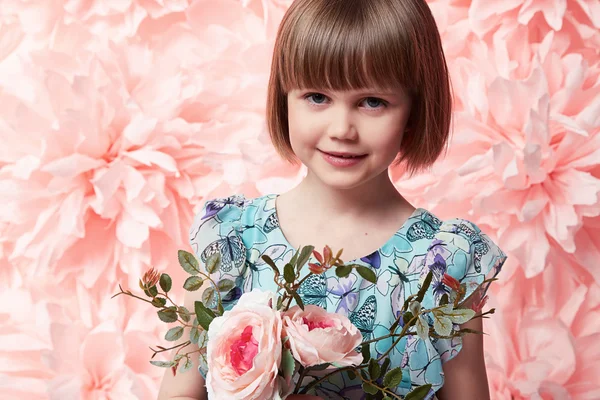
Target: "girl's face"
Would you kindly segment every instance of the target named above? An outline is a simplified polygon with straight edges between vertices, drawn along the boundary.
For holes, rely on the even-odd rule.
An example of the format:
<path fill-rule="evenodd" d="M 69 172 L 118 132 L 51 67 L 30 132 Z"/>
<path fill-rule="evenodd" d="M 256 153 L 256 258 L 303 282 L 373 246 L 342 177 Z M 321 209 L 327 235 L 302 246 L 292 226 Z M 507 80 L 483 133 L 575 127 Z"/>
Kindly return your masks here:
<path fill-rule="evenodd" d="M 298 158 L 308 167 L 309 171 L 329 186 L 341 189 L 350 189 L 381 175 L 389 166 L 398 154 L 406 124 L 410 114 L 411 104 L 409 96 L 399 91 L 383 93 L 373 90 L 334 91 L 300 90 L 296 89 L 289 92 L 287 97 L 289 132 L 292 149 Z M 339 166 L 335 160 L 328 162 L 327 152 L 349 153 L 364 156 L 350 166 Z"/>

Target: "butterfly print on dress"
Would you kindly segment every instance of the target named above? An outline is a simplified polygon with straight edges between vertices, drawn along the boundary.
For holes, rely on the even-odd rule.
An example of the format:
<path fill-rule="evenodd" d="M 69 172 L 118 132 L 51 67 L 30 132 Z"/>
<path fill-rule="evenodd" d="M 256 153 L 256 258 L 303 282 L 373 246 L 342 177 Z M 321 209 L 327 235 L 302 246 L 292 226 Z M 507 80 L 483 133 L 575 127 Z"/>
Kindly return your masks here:
<path fill-rule="evenodd" d="M 236 235 L 226 236 L 211 243 L 201 252 L 201 262 L 206 263 L 209 257 L 218 252 L 221 254 L 221 263 L 220 270 L 223 272 L 230 272 L 235 268 L 240 271 L 242 271 L 246 260 L 246 249 L 240 237 Z"/>
<path fill-rule="evenodd" d="M 421 220 L 414 222 L 409 228 L 406 236 L 409 241 L 414 242 L 418 240 L 426 238 L 429 239 L 433 239 L 435 235 L 439 230 L 442 223 L 438 218 L 434 216 L 431 213 L 424 211 L 421 216 Z"/>

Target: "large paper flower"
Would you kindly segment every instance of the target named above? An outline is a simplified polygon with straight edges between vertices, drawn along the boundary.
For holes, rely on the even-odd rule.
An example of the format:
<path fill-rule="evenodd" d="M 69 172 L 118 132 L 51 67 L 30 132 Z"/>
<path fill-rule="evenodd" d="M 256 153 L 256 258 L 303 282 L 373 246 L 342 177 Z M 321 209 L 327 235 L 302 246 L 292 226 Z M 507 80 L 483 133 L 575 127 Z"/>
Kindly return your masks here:
<path fill-rule="evenodd" d="M 58 27 L 50 49 L 15 49 L 28 56 L 7 59 L 0 80 L 6 90 L 1 93 L 2 138 L 4 145 L 0 152 L 0 165 L 7 165 L 0 173 L 1 202 L 0 220 L 14 244 L 8 256 L 31 275 L 54 269 L 60 259 L 64 274 L 93 286 L 101 274 L 113 283 L 121 273 L 137 276 L 151 265 L 161 269 L 173 262 L 172 254 L 185 242 L 194 207 L 211 194 L 227 193 L 237 190 L 258 194 L 255 181 L 264 187 L 282 161 L 277 160 L 264 128 L 264 107 L 270 48 L 264 18 L 273 19 L 272 14 L 257 14 L 257 8 L 246 8 L 239 1 L 211 2 L 199 1 L 185 9 L 185 23 L 173 21 L 150 43 L 123 40 L 117 45 L 108 45 L 93 35 L 89 24 L 68 25 L 62 20 L 63 10 L 53 17 Z M 79 10 L 72 3 L 67 8 L 81 18 L 99 21 L 117 11 L 94 2 Z M 97 237 L 102 237 L 102 254 L 84 255 L 81 250 L 99 251 Z M 284 179 L 296 177 L 298 168 L 294 167 L 280 176 Z M 180 9 L 185 2 L 172 1 L 162 7 Z M 134 1 L 122 6 L 139 8 Z M 279 16 L 280 4 L 271 11 Z M 50 15 L 40 14 L 40 19 L 50 19 Z"/>
<path fill-rule="evenodd" d="M 14 347 L 26 360 L 37 354 L 38 370 L 43 373 L 25 375 L 24 370 L 15 380 L 16 384 L 21 377 L 28 377 L 31 384 L 30 390 L 35 388 L 35 379 L 42 378 L 46 396 L 50 399 L 74 399 L 91 400 L 101 398 L 141 399 L 151 397 L 156 393 L 163 371 L 147 363 L 151 352 L 148 347 L 154 345 L 161 336 L 164 324 L 155 317 L 155 310 L 127 300 L 122 296 L 111 300 L 108 290 L 90 290 L 79 284 L 73 292 L 66 295 L 64 290 L 57 286 L 37 290 L 34 295 L 48 299 L 41 304 L 43 312 L 28 313 L 30 321 L 33 314 L 36 318 L 36 325 L 39 335 L 43 335 L 47 344 L 43 349 L 33 351 L 38 341 L 35 336 L 24 337 Z M 23 399 L 34 398 L 23 395 Z"/>
<path fill-rule="evenodd" d="M 474 0 L 469 9 L 469 20 L 474 31 L 481 36 L 498 29 L 513 32 L 520 31 L 521 38 L 534 37 L 541 31 L 545 32 L 552 30 L 559 32 L 561 36 L 568 38 L 576 48 L 586 46 L 591 50 L 600 43 L 600 9 L 595 0 L 559 0 L 551 2 L 540 0 L 521 1 L 523 0 L 507 1 L 493 4 L 485 0 Z"/>

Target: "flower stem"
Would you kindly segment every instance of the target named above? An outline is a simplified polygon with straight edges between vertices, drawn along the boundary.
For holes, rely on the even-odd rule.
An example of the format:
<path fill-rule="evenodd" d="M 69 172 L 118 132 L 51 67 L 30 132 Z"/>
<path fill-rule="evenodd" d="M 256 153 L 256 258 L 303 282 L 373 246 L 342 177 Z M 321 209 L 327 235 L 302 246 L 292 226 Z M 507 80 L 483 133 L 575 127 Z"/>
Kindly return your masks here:
<path fill-rule="evenodd" d="M 300 374 L 299 379 L 294 389 L 293 393 L 296 394 L 297 394 L 300 388 L 302 382 L 304 378 L 307 371 L 303 366 L 300 366 L 299 372 Z"/>
<path fill-rule="evenodd" d="M 400 341 L 406 334 L 406 332 L 410 326 L 411 326 L 413 321 L 414 321 L 419 317 L 421 313 L 416 315 L 409 321 L 404 325 L 402 330 L 399 335 L 399 336 L 393 343 L 387 351 L 380 356 L 377 360 L 377 362 L 379 362 L 387 356 L 397 345 Z"/>
<path fill-rule="evenodd" d="M 128 295 L 135 298 L 139 299 L 148 303 L 152 304 L 152 302 L 148 300 L 135 295 L 128 291 L 126 292 L 121 289 L 120 284 L 119 286 L 121 290 L 122 291 L 112 296 L 111 298 L 113 298 L 119 295 L 123 294 Z"/>
<path fill-rule="evenodd" d="M 333 371 L 327 374 L 320 378 L 309 383 L 305 388 L 301 390 L 298 394 L 305 394 L 311 389 L 315 386 L 327 379 L 331 376 L 337 373 L 342 372 L 347 370 L 358 369 L 366 368 L 369 364 L 362 364 L 358 366 L 349 366 L 340 368 Z"/>
<path fill-rule="evenodd" d="M 156 353 L 156 354 L 162 352 L 174 349 L 180 347 L 184 347 L 192 343 L 189 341 L 187 341 L 169 348 L 161 348 L 161 350 L 154 350 L 154 349 L 150 347 L 150 349 Z"/>
<path fill-rule="evenodd" d="M 357 374 L 358 377 L 364 382 L 366 382 L 374 386 L 378 389 L 382 391 L 387 394 L 387 395 L 397 399 L 402 399 L 402 397 L 384 387 L 381 387 L 376 384 L 376 382 L 367 380 L 363 378 L 361 374 Z"/>

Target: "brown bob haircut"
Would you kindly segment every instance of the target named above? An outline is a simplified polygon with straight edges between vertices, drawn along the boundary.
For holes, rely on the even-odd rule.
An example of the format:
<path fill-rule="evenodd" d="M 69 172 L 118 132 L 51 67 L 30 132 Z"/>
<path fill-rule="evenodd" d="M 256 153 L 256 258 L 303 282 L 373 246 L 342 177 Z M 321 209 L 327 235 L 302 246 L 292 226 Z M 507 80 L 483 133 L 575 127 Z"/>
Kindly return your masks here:
<path fill-rule="evenodd" d="M 274 147 L 282 158 L 295 165 L 299 161 L 292 149 L 289 137 L 287 103 L 287 93 L 294 89 L 323 89 L 333 91 L 343 91 L 367 88 L 383 90 L 394 88 L 406 91 L 412 98 L 412 109 L 398 155 L 392 166 L 404 163 L 410 175 L 430 167 L 446 147 L 450 133 L 452 100 L 450 80 L 439 33 L 435 21 L 425 0 L 295 0 L 288 9 L 279 27 L 275 43 L 267 96 L 267 125 Z"/>

